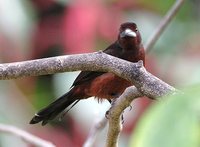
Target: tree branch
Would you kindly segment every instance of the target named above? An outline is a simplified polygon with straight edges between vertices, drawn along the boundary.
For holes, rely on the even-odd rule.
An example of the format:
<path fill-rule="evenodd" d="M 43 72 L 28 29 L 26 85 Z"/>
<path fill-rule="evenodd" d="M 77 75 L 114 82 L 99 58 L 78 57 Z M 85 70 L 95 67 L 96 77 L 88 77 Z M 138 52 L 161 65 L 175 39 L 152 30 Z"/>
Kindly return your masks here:
<path fill-rule="evenodd" d="M 27 132 L 16 127 L 10 125 L 0 124 L 0 131 L 3 132 L 9 133 L 17 136 L 21 138 L 25 141 L 35 146 L 44 147 L 56 147 L 55 145 L 49 142 L 35 136 Z"/>
<path fill-rule="evenodd" d="M 145 45 L 146 52 L 149 52 L 153 46 L 159 38 L 168 25 L 171 21 L 173 17 L 175 17 L 176 14 L 183 4 L 184 0 L 176 0 L 176 2 L 174 4 L 165 16 L 160 23 L 158 27 L 152 35 L 151 37 L 150 35 L 150 37 Z"/>
<path fill-rule="evenodd" d="M 143 66 L 142 61 L 138 62 L 139 63 L 134 63 L 114 57 L 109 55 L 102 52 L 97 52 L 93 53 L 85 54 L 70 55 L 54 57 L 42 59 L 33 60 L 21 62 L 2 64 L 0 64 L 0 79 L 9 79 L 22 77 L 29 76 L 36 76 L 47 74 L 51 74 L 59 72 L 70 71 L 80 70 L 85 71 L 99 71 L 112 72 L 117 75 L 132 82 L 137 88 L 140 92 L 149 97 L 152 98 L 158 97 L 167 94 L 167 93 L 175 91 L 175 88 L 162 81 L 154 76 L 147 72 Z"/>
<path fill-rule="evenodd" d="M 112 105 L 112 106 L 109 111 L 109 128 L 107 136 L 106 147 L 117 147 L 118 145 L 118 140 L 120 133 L 122 129 L 121 115 L 122 115 L 124 110 L 130 105 L 133 100 L 134 99 L 143 96 L 142 93 L 139 92 L 135 86 L 133 86 L 126 88 L 126 89 L 122 95 L 118 98 L 116 100 Z"/>

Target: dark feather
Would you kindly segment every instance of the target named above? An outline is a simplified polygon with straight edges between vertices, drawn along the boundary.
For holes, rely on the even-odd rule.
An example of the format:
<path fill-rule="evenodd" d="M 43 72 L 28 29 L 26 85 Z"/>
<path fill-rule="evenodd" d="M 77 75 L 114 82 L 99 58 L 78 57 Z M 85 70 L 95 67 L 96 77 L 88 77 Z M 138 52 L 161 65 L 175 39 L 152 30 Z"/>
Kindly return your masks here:
<path fill-rule="evenodd" d="M 30 124 L 33 124 L 38 123 L 42 121 L 42 125 L 44 125 L 48 123 L 48 121 L 53 119 L 59 114 L 66 108 L 73 103 L 77 101 L 77 100 L 71 97 L 71 91 L 70 91 L 59 98 L 46 107 L 41 110 L 36 114 L 35 115 L 30 122 Z"/>

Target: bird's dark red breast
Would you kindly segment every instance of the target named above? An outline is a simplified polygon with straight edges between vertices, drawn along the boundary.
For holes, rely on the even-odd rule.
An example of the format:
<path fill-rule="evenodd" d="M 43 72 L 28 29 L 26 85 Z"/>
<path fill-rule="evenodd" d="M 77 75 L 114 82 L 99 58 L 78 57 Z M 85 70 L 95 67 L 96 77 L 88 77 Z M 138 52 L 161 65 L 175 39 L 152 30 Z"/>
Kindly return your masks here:
<path fill-rule="evenodd" d="M 58 99 L 45 108 L 38 112 L 30 122 L 32 124 L 37 123 L 43 120 L 43 125 L 60 113 L 67 107 L 73 103 L 79 101 L 79 100 L 88 98 L 93 96 L 99 99 L 106 99 L 110 100 L 117 97 L 122 94 L 127 87 L 133 84 L 128 81 L 119 77 L 112 73 L 86 71 L 82 71 L 75 80 L 70 91 L 62 96 Z M 141 60 L 145 63 L 145 52 L 141 41 L 141 37 L 136 24 L 131 22 L 126 22 L 128 23 L 123 23 L 120 27 L 119 32 L 118 39 L 112 44 L 103 51 L 104 52 L 110 55 L 126 60 L 133 62 L 137 62 L 137 61 Z"/>

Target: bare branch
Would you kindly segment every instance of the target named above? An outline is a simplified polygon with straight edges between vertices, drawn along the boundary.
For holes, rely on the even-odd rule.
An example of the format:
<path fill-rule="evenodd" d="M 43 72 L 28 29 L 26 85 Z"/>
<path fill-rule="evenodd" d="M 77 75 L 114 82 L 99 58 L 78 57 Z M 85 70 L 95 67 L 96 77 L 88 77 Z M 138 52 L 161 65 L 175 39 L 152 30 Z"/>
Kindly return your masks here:
<path fill-rule="evenodd" d="M 128 107 L 135 98 L 143 96 L 142 93 L 139 92 L 136 87 L 132 86 L 130 87 L 128 87 L 121 96 L 117 99 L 116 100 L 113 104 L 109 111 L 109 128 L 107 136 L 106 147 L 118 147 L 118 140 L 120 133 L 122 129 L 121 116 L 122 115 L 124 110 Z"/>
<path fill-rule="evenodd" d="M 85 70 L 92 71 L 99 71 L 112 72 L 119 76 L 132 82 L 137 87 L 140 92 L 149 97 L 154 98 L 167 94 L 167 93 L 175 91 L 175 88 L 162 81 L 154 76 L 147 72 L 143 66 L 142 61 L 138 62 L 139 63 L 134 63 L 114 57 L 109 55 L 102 52 L 98 52 L 94 53 L 73 55 L 60 56 L 49 58 L 34 60 L 21 62 L 2 64 L 0 64 L 0 79 L 6 79 L 17 78 L 27 76 L 32 76 L 48 74 L 52 74 L 57 72 L 72 71 L 78 70 L 87 71 Z"/>
<path fill-rule="evenodd" d="M 112 60 L 116 61 L 115 57 L 106 54 L 101 52 L 95 52 L 97 53 L 82 54 L 68 55 L 64 56 L 60 56 L 48 58 L 39 59 L 12 63 L 0 64 L 0 80 L 12 79 L 24 77 L 29 76 L 38 76 L 42 75 L 58 73 L 59 72 L 74 71 L 78 70 L 87 71 L 85 70 L 94 71 L 107 71 L 109 70 L 103 67 L 104 66 L 108 67 L 108 64 L 112 64 Z M 107 62 L 109 62 L 110 63 L 106 63 L 104 60 L 105 57 Z"/>
<path fill-rule="evenodd" d="M 146 52 L 149 52 L 153 46 L 159 38 L 168 25 L 171 21 L 172 19 L 177 13 L 180 8 L 183 4 L 184 0 L 176 0 L 176 2 L 174 4 L 168 12 L 160 23 L 158 27 L 153 34 L 148 40 L 146 44 L 145 45 Z"/>
<path fill-rule="evenodd" d="M 44 147 L 56 147 L 55 145 L 50 142 L 46 141 L 31 134 L 27 132 L 16 127 L 10 125 L 0 124 L 0 131 L 3 132 L 12 134 L 17 136 L 21 138 L 25 141 L 35 146 Z"/>

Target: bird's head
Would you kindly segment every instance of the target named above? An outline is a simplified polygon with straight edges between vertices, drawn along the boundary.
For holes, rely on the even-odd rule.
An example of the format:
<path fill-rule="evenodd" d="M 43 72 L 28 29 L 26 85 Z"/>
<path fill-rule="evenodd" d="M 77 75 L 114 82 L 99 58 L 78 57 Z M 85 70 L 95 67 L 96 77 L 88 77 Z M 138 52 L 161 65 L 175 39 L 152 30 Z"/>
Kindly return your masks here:
<path fill-rule="evenodd" d="M 122 47 L 122 48 L 127 49 L 138 48 L 141 44 L 141 36 L 139 32 L 136 24 L 132 22 L 128 22 L 121 24 L 119 31 L 118 39 L 119 43 Z"/>

